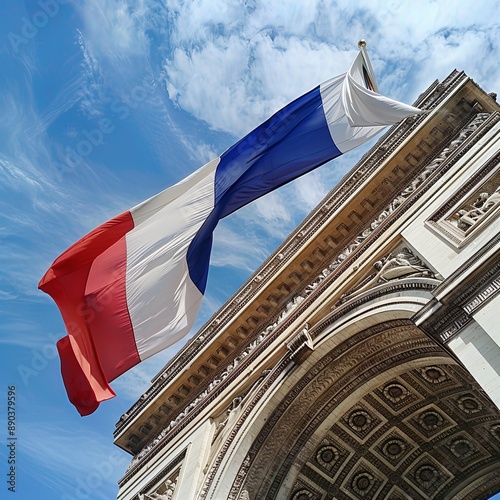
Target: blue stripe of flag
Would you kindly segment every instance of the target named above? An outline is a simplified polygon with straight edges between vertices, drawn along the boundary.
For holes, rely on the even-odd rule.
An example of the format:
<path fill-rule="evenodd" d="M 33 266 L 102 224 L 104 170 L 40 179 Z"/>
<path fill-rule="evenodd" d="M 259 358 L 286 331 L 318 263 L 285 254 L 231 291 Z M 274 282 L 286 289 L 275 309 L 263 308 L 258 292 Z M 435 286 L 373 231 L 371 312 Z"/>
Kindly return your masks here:
<path fill-rule="evenodd" d="M 332 140 L 323 109 L 320 88 L 317 87 L 286 106 L 227 150 L 222 156 L 215 175 L 215 207 L 192 241 L 187 253 L 187 260 L 191 279 L 203 294 L 206 287 L 213 232 L 219 220 L 260 197 L 332 159 L 342 154 Z"/>

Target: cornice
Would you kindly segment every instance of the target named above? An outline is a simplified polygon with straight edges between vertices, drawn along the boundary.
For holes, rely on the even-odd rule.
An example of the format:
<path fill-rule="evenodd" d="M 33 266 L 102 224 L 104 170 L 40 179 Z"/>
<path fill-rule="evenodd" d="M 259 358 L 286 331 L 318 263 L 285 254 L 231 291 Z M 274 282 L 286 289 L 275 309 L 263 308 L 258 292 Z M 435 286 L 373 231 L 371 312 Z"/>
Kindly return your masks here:
<path fill-rule="evenodd" d="M 183 451 L 160 470 L 146 485 L 141 488 L 141 493 L 143 494 L 150 490 L 159 481 L 164 478 L 184 461 L 186 454 L 186 450 Z M 140 493 L 133 499 L 136 500 L 140 500 Z M 122 483 L 118 482 L 120 487 Z"/>
<path fill-rule="evenodd" d="M 200 496 L 201 500 L 206 498 L 210 488 L 214 489 L 217 485 L 217 481 L 214 483 L 215 476 L 231 444 L 243 425 L 258 403 L 290 363 L 293 353 L 289 349 L 276 365 L 262 383 L 258 390 L 246 404 L 236 423 L 227 437 L 206 477 Z M 393 320 L 382 325 L 378 325 L 369 330 L 371 335 L 376 334 L 386 329 L 411 327 L 412 323 L 408 320 Z M 366 338 L 368 330 L 360 333 L 356 338 L 352 338 L 335 348 L 335 356 L 339 357 L 350 349 L 359 341 L 359 337 Z M 331 364 L 334 357 L 331 353 L 323 358 L 322 362 L 324 366 Z M 306 386 L 309 379 L 306 376 L 297 386 L 298 393 Z M 246 459 L 242 465 L 243 469 L 250 465 L 250 461 Z M 236 481 L 242 480 L 244 475 L 237 474 Z M 287 407 L 288 401 L 284 401 L 283 406 Z M 308 377 L 312 376 L 309 371 Z"/>
<path fill-rule="evenodd" d="M 120 480 L 119 485 L 123 484 L 139 470 L 152 460 L 162 449 L 206 408 L 224 392 L 238 376 L 245 372 L 255 363 L 255 359 L 264 351 L 278 338 L 285 327 L 280 327 L 268 334 L 262 333 L 242 354 L 234 365 L 224 371 L 218 378 L 214 379 L 212 390 L 208 390 L 196 399 L 151 443 L 145 447 L 132 461 L 124 477 Z M 305 338 L 313 341 L 327 328 L 336 321 L 362 305 L 393 293 L 397 293 L 403 295 L 400 300 L 394 303 L 405 303 L 404 294 L 412 290 L 432 291 L 440 281 L 431 278 L 398 279 L 379 287 L 357 299 L 351 300 L 336 309 L 322 321 L 309 330 Z M 283 350 L 283 359 L 298 361 L 293 344 Z M 396 320 L 395 324 L 400 321 L 404 324 L 410 324 L 407 320 Z M 374 308 L 384 308 L 384 304 Z"/>
<path fill-rule="evenodd" d="M 342 250 L 337 258 L 314 279 L 303 294 L 303 300 L 296 309 L 283 319 L 278 328 L 262 329 L 262 333 L 254 339 L 232 362 L 228 361 L 220 367 L 219 375 L 215 375 L 208 387 L 201 387 L 198 395 L 193 397 L 188 405 L 181 408 L 173 415 L 169 425 L 162 432 L 159 438 L 155 438 L 153 445 L 147 445 L 131 465 L 130 474 L 134 473 L 135 469 L 140 466 L 139 462 L 147 456 L 147 460 L 158 451 L 157 446 L 160 442 L 165 443 L 184 428 L 200 411 L 220 393 L 227 384 L 222 384 L 215 389 L 215 383 L 227 378 L 228 383 L 244 371 L 256 354 L 263 350 L 293 322 L 308 307 L 314 302 L 316 296 L 324 291 L 352 262 L 361 253 L 368 249 L 384 232 L 394 221 L 401 217 L 428 188 L 435 180 L 435 176 L 441 175 L 450 168 L 454 162 L 464 154 L 483 134 L 477 131 L 477 126 L 472 127 L 468 125 L 463 130 L 471 131 L 465 134 L 462 131 L 463 140 L 467 146 L 459 155 L 457 151 L 450 150 L 448 157 L 439 163 L 440 171 L 433 171 L 432 176 L 425 172 L 425 166 L 432 162 L 432 158 L 428 158 L 427 162 L 419 169 L 422 173 L 416 176 L 412 184 L 412 189 L 404 195 L 399 195 L 397 204 L 392 201 L 370 225 L 370 230 L 368 236 L 359 240 L 359 244 L 352 251 Z M 430 282 L 418 284 L 406 282 L 389 285 L 381 288 L 381 293 L 389 293 L 393 290 L 402 290 L 406 288 L 422 287 L 429 290 L 435 287 L 439 282 L 431 279 Z M 346 314 L 351 308 L 371 299 L 359 298 L 338 309 L 332 316 Z M 238 366 L 241 358 L 251 353 L 258 345 L 259 349 L 242 364 Z M 474 141 L 469 138 L 472 133 L 477 133 Z M 444 161 L 452 158 L 454 161 Z"/>
<path fill-rule="evenodd" d="M 268 277 L 277 273 L 288 265 L 289 261 L 294 258 L 298 251 L 324 224 L 332 212 L 342 206 L 356 187 L 360 185 L 389 158 L 404 141 L 427 120 L 428 114 L 415 117 L 409 117 L 391 128 L 357 164 L 351 172 L 325 198 L 305 220 L 263 264 L 254 274 L 199 331 L 193 338 L 165 367 L 152 381 L 153 385 L 136 404 L 131 407 L 117 425 L 115 435 L 119 434 L 126 424 L 181 372 L 185 364 L 197 356 L 205 347 L 226 325 L 227 321 L 235 316 L 251 301 L 257 296 L 265 286 Z M 422 108 L 431 111 L 437 107 L 455 91 L 466 84 L 469 80 L 464 73 L 455 71 L 440 84 L 435 83 L 417 99 L 416 104 Z"/>
<path fill-rule="evenodd" d="M 332 213 L 345 203 L 351 192 L 366 181 L 397 149 L 416 130 L 428 119 L 422 116 L 415 119 L 408 119 L 389 130 L 361 160 L 350 174 L 323 201 L 319 206 L 287 239 L 250 279 L 233 296 L 226 304 L 168 364 L 153 381 L 153 385 L 127 413 L 117 425 L 115 436 L 119 436 L 129 424 L 186 366 L 227 326 L 227 322 L 235 316 L 264 289 L 270 277 L 284 269 L 295 256 L 328 221 Z M 259 343 L 259 353 L 295 320 L 333 280 L 350 265 L 355 258 L 381 236 L 386 228 L 401 216 L 424 192 L 420 186 L 410 195 L 388 216 L 384 216 L 384 220 L 355 251 L 348 255 L 340 248 L 334 253 L 345 256 L 329 264 L 328 274 L 308 281 L 317 285 L 310 292 L 303 304 L 284 318 L 278 329 Z M 175 432 L 168 432 L 169 440 L 181 430 L 200 411 L 199 400 L 201 396 L 208 402 L 221 392 L 222 386 L 209 396 L 205 394 L 210 384 L 202 382 L 183 404 L 178 407 L 169 417 L 174 424 Z M 469 81 L 463 73 L 454 72 L 442 85 L 435 86 L 419 99 L 422 107 L 431 110 L 437 107 L 452 93 Z M 260 324 L 246 343 L 237 348 L 240 355 L 259 338 L 258 334 L 277 318 L 277 311 L 273 316 L 269 316 L 266 322 Z M 463 104 L 467 110 L 466 119 L 451 128 L 448 135 L 440 138 L 438 150 L 451 139 L 456 132 L 476 111 L 470 106 Z M 239 356 L 235 354 L 223 360 L 211 377 L 212 381 L 223 375 Z M 449 159 L 432 177 L 433 181 L 463 155 L 462 150 L 453 160 Z M 432 152 L 423 157 L 414 172 L 421 172 L 437 154 Z M 429 188 L 429 178 L 424 178 L 421 183 Z M 241 372 L 239 368 L 232 376 L 231 381 Z M 385 201 L 392 203 L 388 195 Z M 186 413 L 192 413 L 187 420 Z M 174 422 L 182 415 L 181 421 Z M 302 291 L 307 286 L 303 282 Z"/>
<path fill-rule="evenodd" d="M 440 343 L 447 344 L 466 327 L 472 322 L 474 313 L 495 297 L 500 294 L 500 255 L 497 251 L 488 256 L 498 245 L 500 241 L 500 235 L 496 235 L 464 264 L 433 290 L 432 294 L 436 297 L 420 310 L 413 318 L 416 324 Z"/>

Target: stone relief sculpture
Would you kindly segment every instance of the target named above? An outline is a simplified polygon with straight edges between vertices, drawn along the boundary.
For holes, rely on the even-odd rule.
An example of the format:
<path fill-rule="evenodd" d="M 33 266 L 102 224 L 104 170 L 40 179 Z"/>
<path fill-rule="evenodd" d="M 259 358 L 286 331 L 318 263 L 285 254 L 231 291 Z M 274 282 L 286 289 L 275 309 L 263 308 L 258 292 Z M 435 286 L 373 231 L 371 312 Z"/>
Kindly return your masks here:
<path fill-rule="evenodd" d="M 489 113 L 479 113 L 474 120 L 463 129 L 457 138 L 450 142 L 449 146 L 441 151 L 424 169 L 421 174 L 414 179 L 409 186 L 404 189 L 400 196 L 394 200 L 398 204 L 415 191 L 422 183 L 424 181 L 433 174 L 444 161 L 480 126 L 489 115 Z"/>
<path fill-rule="evenodd" d="M 177 479 L 172 480 L 168 479 L 165 483 L 160 489 L 164 489 L 166 490 L 162 493 L 155 492 L 147 494 L 139 494 L 139 500 L 172 500 L 175 490 L 177 483 Z"/>
<path fill-rule="evenodd" d="M 275 324 L 269 326 L 259 334 L 257 338 L 253 340 L 241 354 L 216 378 L 209 384 L 208 388 L 204 391 L 195 399 L 173 420 L 162 430 L 160 434 L 147 445 L 133 458 L 128 467 L 127 471 L 131 469 L 138 463 L 154 448 L 159 444 L 168 433 L 172 429 L 186 417 L 201 402 L 222 382 L 226 379 L 236 366 L 242 362 L 244 358 L 248 356 L 257 346 L 261 344 L 264 340 L 276 327 L 280 321 L 279 319 Z M 244 395 L 238 401 L 238 397 L 233 401 L 234 405 L 232 410 L 236 409 L 243 399 Z M 295 301 L 293 307 L 288 308 L 287 315 L 300 303 Z M 267 371 L 263 371 L 261 376 L 267 375 Z M 220 428 L 219 432 L 221 431 L 227 422 Z"/>
<path fill-rule="evenodd" d="M 500 186 L 498 186 L 493 193 L 487 196 L 482 205 L 481 208 L 484 212 L 488 211 L 500 202 Z M 483 193 L 486 194 L 488 193 Z"/>
<path fill-rule="evenodd" d="M 419 258 L 414 256 L 408 248 L 403 248 L 394 255 L 390 254 L 381 260 L 374 263 L 374 266 L 378 271 L 374 278 L 375 283 L 380 283 L 403 277 L 412 276 L 419 276 L 432 274 L 426 266 L 422 266 L 422 262 Z"/>
<path fill-rule="evenodd" d="M 212 439 L 212 446 L 219 437 L 223 431 L 225 427 L 231 427 L 233 421 L 237 419 L 243 402 L 254 387 L 260 383 L 272 370 L 263 370 L 262 372 L 256 381 L 242 393 L 238 396 L 234 398 L 226 410 L 225 414 L 226 416 L 217 426 Z"/>
<path fill-rule="evenodd" d="M 435 278 L 434 273 L 417 257 L 408 248 L 404 247 L 391 253 L 374 263 L 373 266 L 377 272 L 371 274 L 356 287 L 341 296 L 340 304 L 377 285 L 399 279 L 413 277 L 430 277 Z"/>
<path fill-rule="evenodd" d="M 250 497 L 248 491 L 244 489 L 241 493 L 239 500 L 250 500 Z"/>
<path fill-rule="evenodd" d="M 457 228 L 463 231 L 467 231 L 473 227 L 479 221 L 492 209 L 500 202 L 500 185 L 490 194 L 486 192 L 480 194 L 478 198 L 468 208 L 461 208 L 455 215 L 456 219 L 455 220 Z"/>
<path fill-rule="evenodd" d="M 285 305 L 285 308 L 278 318 L 278 320 L 275 326 L 281 322 L 304 300 L 304 296 L 299 295 L 295 297 Z M 313 285 L 308 285 L 311 286 Z"/>

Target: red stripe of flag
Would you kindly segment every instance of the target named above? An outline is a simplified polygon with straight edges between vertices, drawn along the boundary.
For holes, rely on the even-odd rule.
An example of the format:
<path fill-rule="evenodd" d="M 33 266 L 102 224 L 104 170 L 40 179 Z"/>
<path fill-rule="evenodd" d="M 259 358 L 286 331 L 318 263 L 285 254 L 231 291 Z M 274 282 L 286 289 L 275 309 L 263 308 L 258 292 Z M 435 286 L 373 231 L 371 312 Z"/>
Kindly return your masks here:
<path fill-rule="evenodd" d="M 69 399 L 77 408 L 82 416 L 94 412 L 101 401 L 112 398 L 116 395 L 107 383 L 140 361 L 136 347 L 126 301 L 125 281 L 126 265 L 126 244 L 125 235 L 135 226 L 130 212 L 126 212 L 99 226 L 72 246 L 57 258 L 39 283 L 39 288 L 50 295 L 58 305 L 64 320 L 68 335 L 58 342 L 62 375 Z M 117 329 L 116 320 L 122 326 Z"/>

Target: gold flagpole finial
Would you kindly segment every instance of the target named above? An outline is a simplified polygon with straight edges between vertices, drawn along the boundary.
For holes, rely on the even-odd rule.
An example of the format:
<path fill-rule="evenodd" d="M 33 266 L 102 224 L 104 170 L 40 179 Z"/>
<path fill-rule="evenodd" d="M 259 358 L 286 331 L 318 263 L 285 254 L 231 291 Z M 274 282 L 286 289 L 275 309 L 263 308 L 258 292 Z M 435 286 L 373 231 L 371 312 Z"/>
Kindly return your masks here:
<path fill-rule="evenodd" d="M 358 41 L 358 47 L 361 49 L 366 48 L 366 41 L 363 39 L 362 39 Z"/>

